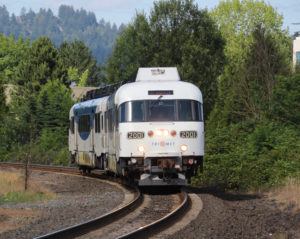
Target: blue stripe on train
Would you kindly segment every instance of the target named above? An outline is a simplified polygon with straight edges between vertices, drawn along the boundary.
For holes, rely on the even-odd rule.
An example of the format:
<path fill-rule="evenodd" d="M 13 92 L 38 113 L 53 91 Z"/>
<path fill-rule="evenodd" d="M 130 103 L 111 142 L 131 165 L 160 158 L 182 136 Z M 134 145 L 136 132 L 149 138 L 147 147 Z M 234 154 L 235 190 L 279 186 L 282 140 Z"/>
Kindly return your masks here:
<path fill-rule="evenodd" d="M 96 100 L 92 100 L 78 103 L 74 105 L 73 111 L 75 119 L 76 124 L 79 125 L 79 116 L 84 115 L 90 115 L 90 130 L 93 129 L 94 125 L 94 120 L 96 109 L 100 101 L 100 99 L 94 99 Z M 83 140 L 85 140 L 89 137 L 90 133 L 90 132 L 88 133 L 79 133 L 80 138 Z"/>

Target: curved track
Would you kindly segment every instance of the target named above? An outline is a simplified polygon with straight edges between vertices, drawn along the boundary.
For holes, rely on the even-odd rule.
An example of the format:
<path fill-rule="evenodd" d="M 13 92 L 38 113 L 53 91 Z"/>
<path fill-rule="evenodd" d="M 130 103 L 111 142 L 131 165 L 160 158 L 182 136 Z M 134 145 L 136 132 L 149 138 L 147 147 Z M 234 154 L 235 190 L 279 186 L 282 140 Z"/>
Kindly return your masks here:
<path fill-rule="evenodd" d="M 44 238 L 72 238 L 84 235 L 92 231 L 98 231 L 101 235 L 101 229 L 107 225 L 113 224 L 118 219 L 133 212 L 137 207 L 139 207 L 143 200 L 143 196 L 137 188 L 136 189 L 135 196 L 133 200 L 126 205 L 102 216 L 93 219 L 83 223 L 79 224 L 66 228 L 44 235 L 35 238 L 39 239 Z M 163 216 L 156 220 L 142 226 L 141 226 L 134 230 L 128 230 L 125 234 L 120 232 L 116 238 L 135 238 L 148 237 L 150 232 L 152 233 L 157 232 L 161 230 L 166 227 L 170 226 L 174 221 L 184 214 L 185 208 L 186 210 L 188 206 L 190 201 L 187 193 L 183 191 L 179 194 L 180 200 L 180 205 L 172 209 L 172 211 L 167 213 Z M 37 170 L 74 174 L 78 175 L 80 174 L 77 168 L 73 167 L 64 167 L 58 166 L 40 165 L 34 164 L 30 165 L 30 169 Z M 18 163 L 0 163 L 0 167 L 5 167 L 24 168 L 24 164 Z M 98 177 L 103 174 L 101 171 L 96 171 L 92 176 Z"/>
<path fill-rule="evenodd" d="M 162 218 L 155 221 L 137 229 L 131 232 L 121 236 L 117 238 L 119 239 L 136 238 L 141 238 L 148 237 L 150 232 L 151 233 L 155 233 L 169 225 L 177 219 L 184 214 L 185 208 L 186 210 L 188 206 L 190 201 L 188 195 L 184 190 L 180 194 L 181 201 L 180 205 L 173 210 L 168 214 Z"/>

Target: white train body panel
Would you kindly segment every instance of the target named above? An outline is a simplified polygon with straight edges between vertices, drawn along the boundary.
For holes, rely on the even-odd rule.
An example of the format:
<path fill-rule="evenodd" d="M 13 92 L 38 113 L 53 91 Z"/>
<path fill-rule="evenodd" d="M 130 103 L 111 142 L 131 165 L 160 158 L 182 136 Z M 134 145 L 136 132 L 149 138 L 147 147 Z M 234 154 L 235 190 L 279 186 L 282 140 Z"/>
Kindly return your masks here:
<path fill-rule="evenodd" d="M 135 81 L 121 86 L 112 95 L 75 104 L 70 111 L 69 149 L 73 159 L 80 167 L 95 168 L 101 168 L 124 176 L 133 174 L 138 175 L 137 179 L 140 185 L 185 185 L 192 175 L 196 174 L 198 165 L 202 166 L 204 151 L 204 128 L 202 104 L 202 95 L 199 89 L 193 84 L 181 81 L 176 68 L 140 68 Z"/>
<path fill-rule="evenodd" d="M 143 156 L 137 152 L 137 146 L 145 144 L 145 156 L 151 157 L 155 154 L 159 154 L 168 156 L 172 153 L 176 155 L 204 155 L 204 125 L 203 121 L 199 122 L 181 122 L 177 121 L 165 122 L 154 121 L 156 122 L 134 122 L 130 123 L 128 122 L 119 124 L 120 140 L 120 145 L 125 146 L 120 148 L 119 157 Z M 148 91 L 173 91 L 173 95 L 164 95 L 160 100 L 194 100 L 202 103 L 202 95 L 200 91 L 197 87 L 190 83 L 178 81 L 162 81 L 158 82 L 152 81 L 148 82 L 137 82 L 124 85 L 118 90 L 115 96 L 115 104 L 119 106 L 123 103 L 142 100 L 156 100 L 161 95 L 148 95 Z M 166 137 L 150 137 L 147 135 L 148 131 L 154 131 L 164 129 L 170 132 L 174 130 L 178 134 L 174 137 L 170 135 Z M 179 133 L 182 131 L 196 131 L 198 137 L 195 139 L 181 139 Z M 145 138 L 138 140 L 128 140 L 127 136 L 128 132 L 144 132 Z M 181 154 L 179 147 L 183 144 L 188 145 L 188 151 Z"/>

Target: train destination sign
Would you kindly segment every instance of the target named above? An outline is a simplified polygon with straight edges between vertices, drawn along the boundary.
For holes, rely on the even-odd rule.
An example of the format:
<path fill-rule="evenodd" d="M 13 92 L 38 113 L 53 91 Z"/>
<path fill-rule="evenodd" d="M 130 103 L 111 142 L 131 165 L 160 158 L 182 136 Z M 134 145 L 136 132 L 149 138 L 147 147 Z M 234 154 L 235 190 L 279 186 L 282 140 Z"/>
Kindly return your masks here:
<path fill-rule="evenodd" d="M 173 90 L 149 90 L 148 93 L 148 95 L 173 95 Z"/>

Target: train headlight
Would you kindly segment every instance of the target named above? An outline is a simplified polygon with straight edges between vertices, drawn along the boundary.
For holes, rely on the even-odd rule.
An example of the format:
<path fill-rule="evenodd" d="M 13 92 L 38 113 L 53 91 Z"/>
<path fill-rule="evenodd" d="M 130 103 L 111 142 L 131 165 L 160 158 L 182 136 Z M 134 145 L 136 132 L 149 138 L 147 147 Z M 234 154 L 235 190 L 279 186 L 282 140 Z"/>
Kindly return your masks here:
<path fill-rule="evenodd" d="M 168 136 L 169 135 L 169 131 L 165 129 L 159 129 L 161 130 L 156 130 L 155 133 L 155 135 L 160 137 L 163 136 Z"/>
<path fill-rule="evenodd" d="M 145 147 L 143 145 L 139 145 L 141 146 L 138 146 L 137 150 L 139 151 L 137 152 L 144 153 L 145 151 Z"/>
<path fill-rule="evenodd" d="M 185 145 L 181 145 L 180 148 L 180 149 L 182 152 L 186 152 L 188 150 L 188 146 L 184 144 Z"/>

